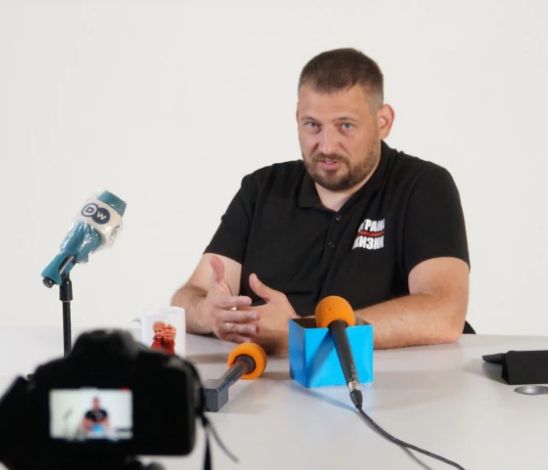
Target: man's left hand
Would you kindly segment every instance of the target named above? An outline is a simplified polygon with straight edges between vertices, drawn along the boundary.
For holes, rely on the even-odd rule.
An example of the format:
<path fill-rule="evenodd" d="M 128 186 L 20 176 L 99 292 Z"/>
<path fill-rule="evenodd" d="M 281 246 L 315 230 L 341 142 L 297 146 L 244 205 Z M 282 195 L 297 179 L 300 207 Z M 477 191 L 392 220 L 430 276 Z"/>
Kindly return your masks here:
<path fill-rule="evenodd" d="M 257 275 L 254 273 L 249 276 L 249 285 L 256 295 L 265 301 L 265 305 L 253 306 L 253 310 L 259 314 L 259 318 L 256 323 L 257 327 L 257 332 L 251 339 L 258 343 L 269 353 L 280 353 L 287 352 L 288 344 L 288 323 L 290 319 L 299 318 L 284 293 L 271 288 L 260 281 Z"/>

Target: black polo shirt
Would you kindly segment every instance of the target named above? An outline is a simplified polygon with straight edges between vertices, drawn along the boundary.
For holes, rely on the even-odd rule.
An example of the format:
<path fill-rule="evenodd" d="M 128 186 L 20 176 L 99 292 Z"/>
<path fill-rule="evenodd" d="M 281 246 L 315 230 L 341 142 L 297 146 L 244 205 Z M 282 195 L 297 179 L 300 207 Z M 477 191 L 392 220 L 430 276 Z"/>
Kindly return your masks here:
<path fill-rule="evenodd" d="M 241 187 L 222 217 L 220 226 L 205 251 L 226 256 L 242 264 L 241 295 L 249 295 L 256 303 L 261 302 L 249 287 L 249 275 L 255 272 L 266 285 L 285 293 L 297 313 L 301 315 L 313 314 L 316 303 L 326 295 L 342 295 L 356 309 L 408 294 L 408 274 L 415 265 L 427 259 L 444 256 L 457 257 L 469 263 L 465 226 L 459 195 L 451 175 L 442 167 L 392 149 L 383 142 L 380 163 L 368 182 L 350 198 L 338 212 L 323 208 L 313 182 L 301 161 L 286 162 L 263 168 L 243 178 Z"/>

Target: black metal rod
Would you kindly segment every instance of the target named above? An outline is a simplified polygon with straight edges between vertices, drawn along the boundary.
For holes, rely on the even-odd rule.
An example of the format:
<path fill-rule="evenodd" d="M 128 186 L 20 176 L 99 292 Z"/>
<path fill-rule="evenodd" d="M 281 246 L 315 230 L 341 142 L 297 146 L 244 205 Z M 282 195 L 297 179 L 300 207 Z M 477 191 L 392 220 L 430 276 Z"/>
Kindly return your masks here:
<path fill-rule="evenodd" d="M 73 300 L 72 285 L 69 275 L 67 274 L 60 285 L 60 299 L 62 303 L 63 319 L 63 331 L 64 353 L 66 357 L 71 351 L 72 344 L 71 323 L 71 311 L 70 302 Z"/>
<path fill-rule="evenodd" d="M 67 356 L 71 351 L 71 345 L 72 341 L 71 334 L 71 316 L 70 303 L 67 302 L 63 302 L 63 333 L 64 351 L 64 355 Z"/>
<path fill-rule="evenodd" d="M 249 367 L 243 360 L 242 362 L 239 357 L 235 362 L 223 375 L 220 379 L 222 388 L 226 387 L 227 388 L 231 386 L 235 382 L 243 375 L 249 371 Z"/>
<path fill-rule="evenodd" d="M 228 402 L 228 388 L 242 376 L 253 371 L 256 366 L 253 358 L 246 355 L 242 355 L 237 357 L 232 365 L 223 375 L 220 379 L 208 380 L 204 381 L 203 386 L 204 398 L 205 402 L 204 407 L 206 411 L 217 412 Z"/>

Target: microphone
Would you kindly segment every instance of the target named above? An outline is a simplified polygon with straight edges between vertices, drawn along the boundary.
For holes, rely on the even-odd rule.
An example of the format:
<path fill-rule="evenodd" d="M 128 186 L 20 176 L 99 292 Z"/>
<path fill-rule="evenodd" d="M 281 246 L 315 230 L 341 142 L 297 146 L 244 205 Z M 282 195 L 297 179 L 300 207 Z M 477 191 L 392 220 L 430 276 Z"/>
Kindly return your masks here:
<path fill-rule="evenodd" d="M 351 399 L 357 409 L 361 410 L 363 400 L 360 385 L 349 342 L 348 337 L 345 330 L 347 326 L 352 326 L 356 324 L 356 318 L 352 308 L 348 301 L 341 297 L 337 296 L 327 296 L 320 301 L 316 307 L 315 311 L 316 325 L 322 328 L 329 328 L 337 353 L 339 360 L 350 394 Z"/>
<path fill-rule="evenodd" d="M 125 202 L 109 191 L 104 191 L 95 198 L 90 199 L 84 206 L 61 245 L 60 252 L 42 272 L 43 282 L 47 287 L 51 287 L 55 284 L 59 285 L 72 269 L 76 263 L 84 263 L 88 261 L 89 254 L 104 246 L 110 247 L 114 242 L 116 236 L 122 225 L 122 220 L 126 207 Z"/>
<path fill-rule="evenodd" d="M 241 343 L 230 352 L 227 361 L 229 368 L 220 379 L 212 379 L 204 381 L 204 391 L 205 411 L 217 412 L 228 402 L 228 388 L 240 378 L 251 380 L 260 377 L 264 371 L 266 366 L 266 354 L 262 347 L 254 343 Z"/>

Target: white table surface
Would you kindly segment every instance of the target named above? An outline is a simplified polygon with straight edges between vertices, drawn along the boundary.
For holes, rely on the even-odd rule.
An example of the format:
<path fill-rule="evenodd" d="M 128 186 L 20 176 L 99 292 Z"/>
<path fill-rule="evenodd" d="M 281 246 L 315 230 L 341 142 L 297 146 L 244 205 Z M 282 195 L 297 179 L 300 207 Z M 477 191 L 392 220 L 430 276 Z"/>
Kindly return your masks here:
<path fill-rule="evenodd" d="M 376 351 L 374 357 L 375 381 L 364 388 L 364 410 L 390 433 L 401 439 L 456 461 L 467 469 L 548 469 L 545 450 L 548 445 L 548 395 L 528 396 L 517 393 L 500 379 L 500 367 L 483 363 L 481 355 L 512 350 L 548 349 L 548 337 L 465 335 L 456 344 Z M 264 376 L 254 381 L 239 381 L 230 388 L 228 403 L 220 412 L 208 414 L 228 448 L 240 458 L 239 464 L 232 463 L 212 440 L 214 469 L 336 469 L 348 467 L 379 469 L 446 469 L 451 467 L 420 454 L 415 458 L 378 435 L 363 422 L 353 409 L 345 386 L 307 389 L 290 379 L 287 357 L 270 358 Z M 38 365 L 62 354 L 61 332 L 53 329 L 4 328 L 0 335 L 0 389 L 4 390 L 17 374 L 26 374 Z M 208 337 L 187 335 L 187 358 L 196 364 L 203 379 L 219 378 L 226 369 L 226 355 L 234 346 Z M 203 433 L 200 429 L 194 451 L 187 457 L 154 459 L 162 462 L 168 470 L 183 469 L 201 469 L 204 445 Z"/>

